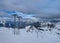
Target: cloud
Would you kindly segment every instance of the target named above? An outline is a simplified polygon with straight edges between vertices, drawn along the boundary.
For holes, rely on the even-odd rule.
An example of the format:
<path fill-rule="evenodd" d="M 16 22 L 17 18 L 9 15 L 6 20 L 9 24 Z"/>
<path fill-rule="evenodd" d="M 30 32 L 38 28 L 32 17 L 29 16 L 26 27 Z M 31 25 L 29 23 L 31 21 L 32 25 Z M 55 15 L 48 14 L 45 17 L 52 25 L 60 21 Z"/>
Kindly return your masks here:
<path fill-rule="evenodd" d="M 0 16 L 4 16 L 6 14 L 4 12 L 0 11 Z"/>
<path fill-rule="evenodd" d="M 25 13 L 39 13 L 37 12 L 41 10 L 38 9 L 42 9 L 44 5 L 45 6 L 47 3 L 43 5 L 42 1 L 43 3 L 44 1 L 44 0 L 43 1 L 39 0 L 35 1 L 37 0 L 27 0 L 29 1 L 25 0 L 12 0 L 8 1 L 10 0 L 5 0 L 5 4 L 4 2 L 5 6 L 5 8 L 9 10 L 14 10 L 19 11 Z M 45 2 L 46 2 L 47 1 L 45 1 Z M 42 4 L 42 5 L 41 6 L 41 4 Z"/>
<path fill-rule="evenodd" d="M 15 11 L 21 12 L 27 14 L 34 14 L 38 16 L 42 16 L 45 17 L 46 15 L 46 17 L 51 15 L 54 14 L 52 15 L 60 14 L 60 0 L 5 0 L 3 1 L 4 7 L 3 6 L 1 8 L 3 9 L 4 8 L 4 10 Z"/>
<path fill-rule="evenodd" d="M 1 11 L 0 12 L 0 17 L 9 16 L 9 14 L 5 13 L 7 12 Z"/>

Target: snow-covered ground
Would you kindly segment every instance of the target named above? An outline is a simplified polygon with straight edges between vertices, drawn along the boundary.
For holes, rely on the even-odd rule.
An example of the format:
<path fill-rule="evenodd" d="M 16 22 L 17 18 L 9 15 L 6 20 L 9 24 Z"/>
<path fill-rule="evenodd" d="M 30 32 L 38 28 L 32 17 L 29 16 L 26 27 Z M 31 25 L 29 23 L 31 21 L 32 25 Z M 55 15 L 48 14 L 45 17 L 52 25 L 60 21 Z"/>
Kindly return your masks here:
<path fill-rule="evenodd" d="M 32 32 L 26 32 L 26 29 L 22 29 L 18 30 L 21 31 L 19 33 L 21 34 L 17 35 L 16 34 L 14 35 L 13 31 L 15 31 L 11 28 L 0 27 L 0 43 L 60 43 L 60 38 L 56 33 L 55 35 L 55 30 L 51 31 L 53 32 L 48 31 L 42 32 L 44 33 L 39 32 L 38 35 L 36 32 L 30 33 Z M 38 36 L 38 37 L 37 38 L 37 36 Z"/>

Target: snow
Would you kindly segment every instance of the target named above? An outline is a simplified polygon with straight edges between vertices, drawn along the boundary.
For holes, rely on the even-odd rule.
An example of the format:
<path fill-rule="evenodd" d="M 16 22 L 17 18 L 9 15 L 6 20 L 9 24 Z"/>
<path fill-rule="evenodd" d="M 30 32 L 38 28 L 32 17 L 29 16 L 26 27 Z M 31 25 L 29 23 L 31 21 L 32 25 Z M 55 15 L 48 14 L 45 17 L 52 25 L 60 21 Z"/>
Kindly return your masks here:
<path fill-rule="evenodd" d="M 19 30 L 20 32 L 18 33 L 21 33 L 17 35 L 15 34 L 14 36 L 13 31 L 13 29 L 11 28 L 0 27 L 0 43 L 60 43 L 60 37 L 54 33 L 54 29 L 52 32 L 46 31 L 41 33 L 40 31 L 38 34 L 37 34 L 34 30 L 33 33 L 29 32 L 25 32 L 27 31 L 25 29 L 21 29 Z M 37 36 L 38 35 L 38 38 Z"/>

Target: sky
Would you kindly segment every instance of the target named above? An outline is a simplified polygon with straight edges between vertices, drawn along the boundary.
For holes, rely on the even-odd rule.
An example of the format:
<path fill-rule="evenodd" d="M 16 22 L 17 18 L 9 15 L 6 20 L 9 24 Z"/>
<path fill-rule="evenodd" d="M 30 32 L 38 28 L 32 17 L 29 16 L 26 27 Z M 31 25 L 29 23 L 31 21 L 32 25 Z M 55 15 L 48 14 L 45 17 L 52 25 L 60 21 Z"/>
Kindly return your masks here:
<path fill-rule="evenodd" d="M 60 16 L 60 0 L 0 0 L 0 15 L 9 15 L 14 14 L 20 12 L 19 16 L 22 12 L 24 14 L 26 15 L 24 16 L 29 15 L 40 17 L 51 17 L 55 16 L 56 18 L 56 14 L 58 16 Z"/>

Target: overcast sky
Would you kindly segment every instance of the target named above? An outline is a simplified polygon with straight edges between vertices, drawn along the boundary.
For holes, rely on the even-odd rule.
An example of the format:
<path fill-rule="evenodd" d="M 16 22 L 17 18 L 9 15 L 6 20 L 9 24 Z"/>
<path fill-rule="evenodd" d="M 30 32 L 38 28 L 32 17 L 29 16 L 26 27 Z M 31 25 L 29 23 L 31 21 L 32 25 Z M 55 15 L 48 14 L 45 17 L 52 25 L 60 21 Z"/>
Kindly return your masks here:
<path fill-rule="evenodd" d="M 26 14 L 30 14 L 43 17 L 46 17 L 54 15 L 60 15 L 60 0 L 0 0 L 0 12 L 4 12 L 2 13 L 3 15 L 5 11 L 6 14 L 7 12 L 10 13 L 20 12 Z"/>

